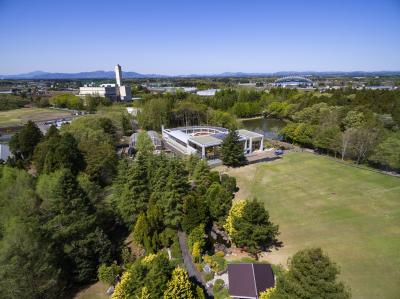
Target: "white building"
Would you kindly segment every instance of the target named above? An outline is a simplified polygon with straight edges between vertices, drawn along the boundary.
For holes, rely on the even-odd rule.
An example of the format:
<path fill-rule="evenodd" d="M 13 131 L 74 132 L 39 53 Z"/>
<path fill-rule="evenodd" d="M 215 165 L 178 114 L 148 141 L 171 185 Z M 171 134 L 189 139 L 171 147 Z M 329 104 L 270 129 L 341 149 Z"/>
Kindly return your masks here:
<path fill-rule="evenodd" d="M 131 88 L 128 86 L 119 86 L 119 97 L 121 101 L 128 101 L 132 100 Z"/>
<path fill-rule="evenodd" d="M 121 86 L 122 84 L 122 70 L 120 65 L 118 63 L 115 67 L 116 82 L 117 86 Z"/>
<path fill-rule="evenodd" d="M 12 155 L 11 151 L 10 150 L 8 145 L 6 144 L 1 144 L 0 142 L 0 160 L 4 161 L 5 162 L 7 161 L 8 157 L 11 157 Z"/>
<path fill-rule="evenodd" d="M 183 154 L 189 155 L 193 154 L 198 155 L 202 158 L 211 159 L 218 159 L 219 157 L 220 147 L 224 139 L 230 132 L 226 129 L 221 127 L 205 126 L 192 126 L 190 127 L 183 127 L 168 129 L 162 128 L 162 137 L 165 142 L 170 148 Z M 243 150 L 246 155 L 258 150 L 259 151 L 263 151 L 263 147 L 264 135 L 243 129 L 239 129 L 237 132 L 243 145 Z"/>
<path fill-rule="evenodd" d="M 132 100 L 131 88 L 128 86 L 122 85 L 122 72 L 121 67 L 119 64 L 115 66 L 116 84 L 103 84 L 99 87 L 85 86 L 80 88 L 79 92 L 79 96 L 94 96 L 105 97 L 113 101 L 117 101 L 119 100 L 124 101 L 128 101 Z"/>
<path fill-rule="evenodd" d="M 197 95 L 202 96 L 213 96 L 220 90 L 218 89 L 210 89 L 206 90 L 203 90 L 197 91 Z"/>
<path fill-rule="evenodd" d="M 115 84 L 111 84 L 107 85 L 103 84 L 99 87 L 94 87 L 88 86 L 80 87 L 79 94 L 79 96 L 93 96 L 104 97 L 108 98 L 113 101 L 117 100 L 117 94 Z"/>

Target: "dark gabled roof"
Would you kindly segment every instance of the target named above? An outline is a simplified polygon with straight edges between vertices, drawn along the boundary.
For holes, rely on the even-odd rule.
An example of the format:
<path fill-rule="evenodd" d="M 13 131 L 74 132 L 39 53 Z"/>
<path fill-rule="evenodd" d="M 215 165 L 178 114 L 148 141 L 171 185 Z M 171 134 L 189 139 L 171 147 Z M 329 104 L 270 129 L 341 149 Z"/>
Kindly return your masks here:
<path fill-rule="evenodd" d="M 229 289 L 229 295 L 236 297 L 258 298 L 258 294 L 268 288 L 274 287 L 275 283 L 274 275 L 271 266 L 268 264 L 252 264 L 247 263 L 243 264 L 229 264 L 228 267 Z"/>
<path fill-rule="evenodd" d="M 274 287 L 275 283 L 274 275 L 270 264 L 253 264 L 254 274 L 256 282 L 256 285 L 258 293 L 264 291 L 268 288 L 270 288 Z"/>

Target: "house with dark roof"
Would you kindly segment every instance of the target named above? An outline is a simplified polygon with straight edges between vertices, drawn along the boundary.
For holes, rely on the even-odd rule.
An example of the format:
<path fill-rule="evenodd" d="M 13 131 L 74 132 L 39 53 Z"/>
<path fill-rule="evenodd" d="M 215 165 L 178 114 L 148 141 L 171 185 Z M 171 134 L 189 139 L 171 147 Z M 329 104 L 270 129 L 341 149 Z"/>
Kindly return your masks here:
<path fill-rule="evenodd" d="M 263 264 L 243 263 L 241 264 L 229 264 L 228 267 L 229 291 L 229 295 L 234 298 L 253 299 L 259 299 L 259 294 L 267 289 L 275 286 L 275 278 L 270 264 Z"/>

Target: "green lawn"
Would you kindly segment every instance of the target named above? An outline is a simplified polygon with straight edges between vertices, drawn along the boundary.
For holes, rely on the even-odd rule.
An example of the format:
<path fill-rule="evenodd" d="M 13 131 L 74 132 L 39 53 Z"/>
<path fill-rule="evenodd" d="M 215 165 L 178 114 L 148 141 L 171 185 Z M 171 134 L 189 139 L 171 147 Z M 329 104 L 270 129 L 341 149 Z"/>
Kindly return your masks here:
<path fill-rule="evenodd" d="M 42 108 L 21 108 L 13 110 L 5 111 L 0 111 L 0 127 L 8 127 L 17 126 L 25 124 L 28 120 L 39 121 L 44 121 L 59 118 L 69 117 L 72 115 L 68 112 L 59 110 Z"/>
<path fill-rule="evenodd" d="M 307 153 L 291 153 L 276 161 L 261 163 L 226 171 L 236 177 L 240 188 L 237 198 L 251 198 L 255 197 L 264 202 L 274 223 L 279 224 L 281 233 L 280 239 L 285 243 L 283 248 L 268 255 L 267 259 L 274 263 L 286 264 L 286 259 L 300 249 L 312 246 L 321 246 L 341 268 L 341 278 L 351 287 L 354 298 L 400 298 L 400 179 L 366 170 L 359 169 L 336 162 L 328 158 Z"/>

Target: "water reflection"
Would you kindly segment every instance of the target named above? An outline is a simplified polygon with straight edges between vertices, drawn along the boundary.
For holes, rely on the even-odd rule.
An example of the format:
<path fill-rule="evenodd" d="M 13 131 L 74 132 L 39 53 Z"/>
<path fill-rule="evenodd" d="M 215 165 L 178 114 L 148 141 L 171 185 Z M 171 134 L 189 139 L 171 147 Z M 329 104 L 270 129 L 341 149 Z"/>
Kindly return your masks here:
<path fill-rule="evenodd" d="M 284 127 L 286 123 L 283 121 L 278 119 L 264 118 L 256 118 L 258 119 L 254 119 L 242 120 L 242 124 L 244 128 L 264 135 L 266 137 L 272 139 L 278 140 L 282 140 L 282 136 L 279 135 L 280 129 L 281 131 Z"/>

